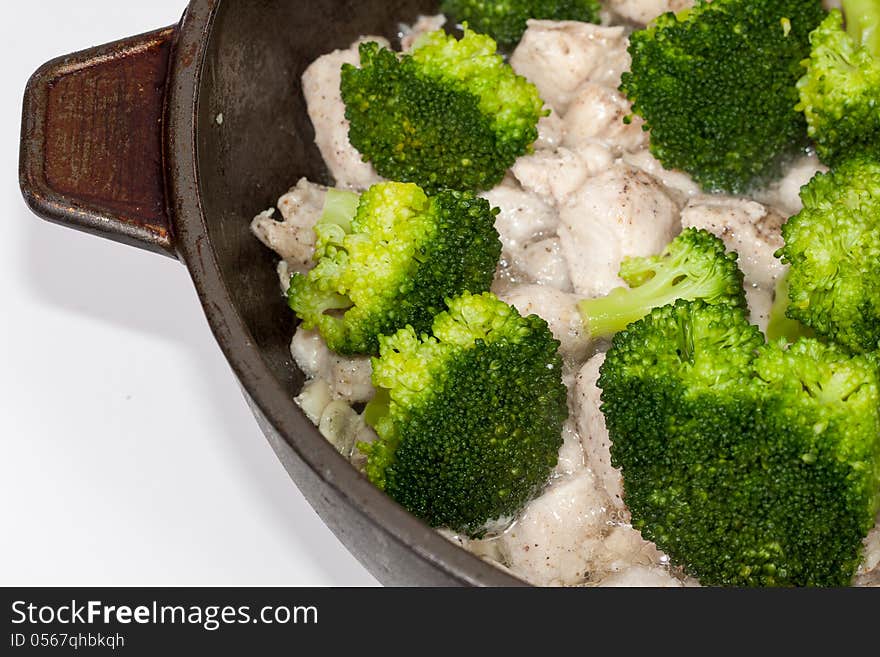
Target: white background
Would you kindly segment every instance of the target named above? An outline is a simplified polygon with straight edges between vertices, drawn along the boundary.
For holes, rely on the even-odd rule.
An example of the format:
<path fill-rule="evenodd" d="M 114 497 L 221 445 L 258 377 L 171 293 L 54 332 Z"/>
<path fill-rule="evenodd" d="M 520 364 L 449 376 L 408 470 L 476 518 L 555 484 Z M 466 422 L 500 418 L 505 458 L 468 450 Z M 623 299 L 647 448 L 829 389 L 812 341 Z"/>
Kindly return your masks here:
<path fill-rule="evenodd" d="M 0 51 L 3 98 L 0 130 L 0 428 L 0 585 L 370 585 L 376 582 L 329 532 L 288 478 L 255 423 L 208 328 L 185 268 L 171 260 L 42 222 L 28 211 L 17 188 L 17 166 L 22 92 L 28 77 L 39 65 L 53 57 L 178 22 L 185 0 L 81 0 L 34 0 L 4 7 L 7 21 Z"/>

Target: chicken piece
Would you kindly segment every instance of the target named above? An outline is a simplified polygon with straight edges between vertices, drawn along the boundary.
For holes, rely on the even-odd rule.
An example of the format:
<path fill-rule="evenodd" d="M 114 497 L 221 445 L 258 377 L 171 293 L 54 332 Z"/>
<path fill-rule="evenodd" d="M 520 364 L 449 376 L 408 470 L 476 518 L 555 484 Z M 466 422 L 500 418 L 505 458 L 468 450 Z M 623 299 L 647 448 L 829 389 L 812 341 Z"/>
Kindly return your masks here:
<path fill-rule="evenodd" d="M 815 154 L 800 157 L 790 165 L 784 177 L 770 184 L 767 188 L 754 195 L 755 199 L 771 206 L 787 217 L 794 215 L 801 211 L 803 206 L 800 196 L 801 187 L 805 185 L 819 172 L 827 172 L 828 168 L 819 162 Z"/>
<path fill-rule="evenodd" d="M 629 68 L 630 58 L 627 49 L 627 40 L 624 27 L 604 27 L 576 21 L 559 21 L 529 20 L 527 29 L 510 59 L 511 64 L 515 71 L 536 85 L 542 98 L 551 108 L 564 116 L 569 104 L 583 83 L 591 81 L 615 88 L 619 87 L 621 73 Z"/>
<path fill-rule="evenodd" d="M 358 50 L 360 43 L 367 41 L 375 41 L 386 47 L 390 45 L 386 39 L 379 37 L 364 37 L 346 50 L 337 50 L 316 59 L 304 72 L 302 78 L 302 87 L 307 106 L 307 110 L 315 131 L 315 141 L 337 187 L 363 190 L 381 180 L 372 165 L 363 161 L 360 154 L 348 141 L 349 123 L 345 117 L 345 109 L 340 90 L 342 65 L 347 63 L 358 66 L 360 62 Z"/>
<path fill-rule="evenodd" d="M 562 431 L 563 443 L 559 451 L 558 459 L 554 474 L 558 476 L 570 475 L 584 468 L 585 467 L 584 456 L 584 452 L 581 441 L 574 418 L 571 417 L 564 423 Z"/>
<path fill-rule="evenodd" d="M 575 474 L 553 482 L 541 496 L 531 501 L 513 525 L 498 538 L 498 546 L 506 564 L 519 576 L 536 585 L 571 585 L 581 582 L 590 571 L 593 552 L 602 549 L 602 540 L 608 521 L 605 496 L 596 488 L 593 474 L 588 470 L 581 470 Z"/>
<path fill-rule="evenodd" d="M 622 158 L 624 162 L 649 174 L 665 186 L 667 193 L 683 207 L 691 197 L 701 193 L 700 187 L 687 173 L 677 170 L 666 170 L 659 161 L 646 148 L 640 151 L 623 153 Z"/>
<path fill-rule="evenodd" d="M 616 165 L 589 179 L 560 209 L 559 235 L 575 292 L 586 297 L 605 296 L 611 289 L 625 284 L 617 275 L 624 258 L 632 256 L 646 256 L 658 254 L 680 230 L 677 204 L 667 196 L 664 186 L 642 171 L 626 165 Z"/>
<path fill-rule="evenodd" d="M 537 127 L 538 131 L 538 137 L 534 144 L 535 150 L 541 150 L 545 149 L 554 150 L 558 148 L 562 143 L 565 135 L 565 124 L 559 113 L 553 112 L 550 115 L 544 116 L 539 119 Z"/>
<path fill-rule="evenodd" d="M 561 254 L 561 247 L 558 237 L 553 236 L 539 241 L 528 243 L 520 250 L 512 255 L 513 265 L 529 279 L 536 284 L 548 286 L 564 292 L 570 292 L 572 288 L 567 265 Z"/>
<path fill-rule="evenodd" d="M 642 25 L 646 25 L 661 14 L 671 11 L 675 12 L 694 6 L 694 0 L 608 0 L 607 6 L 619 16 L 624 19 Z"/>
<path fill-rule="evenodd" d="M 587 179 L 608 168 L 613 163 L 613 156 L 606 148 L 599 144 L 590 144 L 576 151 L 568 148 L 559 148 L 555 151 L 539 150 L 533 154 L 519 158 L 512 168 L 512 172 L 523 188 L 536 194 L 549 203 L 562 205 L 583 186 Z"/>
<path fill-rule="evenodd" d="M 289 274 L 293 272 L 304 272 L 311 268 L 315 242 L 314 226 L 322 214 L 326 192 L 326 188 L 302 178 L 298 181 L 297 185 L 281 197 L 277 204 L 283 221 L 274 220 L 274 209 L 261 213 L 255 217 L 251 224 L 251 230 L 260 241 L 278 254 L 286 265 L 284 272 Z"/>
<path fill-rule="evenodd" d="M 684 586 L 682 581 L 672 576 L 667 570 L 656 566 L 651 567 L 639 565 L 635 565 L 614 573 L 603 579 L 597 585 L 601 587 L 622 587 L 679 588 Z"/>
<path fill-rule="evenodd" d="M 750 320 L 762 329 L 766 330 L 778 280 L 788 269 L 773 254 L 785 244 L 780 230 L 784 220 L 779 214 L 759 203 L 748 199 L 722 196 L 700 196 L 692 199 L 681 213 L 682 226 L 706 229 L 724 241 L 726 248 L 739 254 L 739 265 L 744 274 L 745 291 L 750 311 Z"/>
<path fill-rule="evenodd" d="M 447 21 L 446 16 L 442 14 L 427 16 L 421 15 L 412 26 L 404 24 L 400 25 L 401 41 L 401 50 L 404 52 L 410 52 L 418 38 L 424 34 L 438 30 L 444 26 Z"/>
<path fill-rule="evenodd" d="M 500 237 L 504 250 L 508 253 L 518 252 L 527 243 L 543 236 L 555 234 L 558 223 L 558 213 L 538 196 L 525 191 L 514 181 L 507 181 L 492 189 L 481 194 L 492 206 L 500 209 L 495 225 Z"/>
<path fill-rule="evenodd" d="M 348 357 L 331 352 L 317 331 L 306 330 L 299 326 L 291 342 L 291 353 L 295 361 L 307 378 L 325 380 L 329 386 L 332 399 L 353 403 L 369 401 L 375 393 L 371 379 L 371 363 L 369 357 Z"/>
<path fill-rule="evenodd" d="M 585 363 L 576 377 L 575 396 L 575 406 L 577 410 L 577 427 L 579 431 L 587 465 L 594 473 L 599 484 L 604 490 L 613 506 L 620 511 L 622 520 L 628 520 L 628 514 L 623 501 L 623 480 L 620 470 L 612 466 L 610 452 L 611 442 L 601 408 L 601 390 L 598 386 L 599 370 L 605 360 L 605 353 L 598 353 Z"/>
<path fill-rule="evenodd" d="M 535 314 L 547 321 L 550 329 L 556 339 L 560 341 L 560 353 L 566 361 L 578 363 L 584 359 L 590 347 L 590 341 L 584 330 L 577 306 L 578 297 L 547 286 L 528 284 L 511 287 L 500 299 L 515 307 L 524 316 Z"/>
<path fill-rule="evenodd" d="M 855 586 L 880 586 L 880 515 L 878 515 L 875 526 L 871 529 L 863 541 L 865 547 L 863 554 L 863 558 L 857 570 L 854 582 Z"/>
<path fill-rule="evenodd" d="M 637 151 L 646 147 L 648 142 L 648 133 L 643 130 L 644 122 L 640 117 L 634 116 L 629 124 L 624 123 L 624 118 L 631 113 L 631 104 L 620 92 L 604 85 L 587 81 L 579 90 L 570 105 L 564 118 L 564 132 L 563 145 L 575 149 L 598 142 L 610 149 L 616 156 L 626 151 Z"/>

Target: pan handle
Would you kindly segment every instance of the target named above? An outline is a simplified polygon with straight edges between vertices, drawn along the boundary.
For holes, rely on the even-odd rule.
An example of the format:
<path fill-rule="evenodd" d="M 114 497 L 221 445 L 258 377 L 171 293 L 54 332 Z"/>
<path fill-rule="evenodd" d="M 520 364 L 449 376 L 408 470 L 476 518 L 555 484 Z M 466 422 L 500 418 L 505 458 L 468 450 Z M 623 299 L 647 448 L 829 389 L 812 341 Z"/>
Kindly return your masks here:
<path fill-rule="evenodd" d="M 21 190 L 30 209 L 46 220 L 177 258 L 165 194 L 162 139 L 163 108 L 169 59 L 176 28 L 170 27 L 52 60 L 38 69 L 30 79 L 24 95 L 19 178 Z"/>

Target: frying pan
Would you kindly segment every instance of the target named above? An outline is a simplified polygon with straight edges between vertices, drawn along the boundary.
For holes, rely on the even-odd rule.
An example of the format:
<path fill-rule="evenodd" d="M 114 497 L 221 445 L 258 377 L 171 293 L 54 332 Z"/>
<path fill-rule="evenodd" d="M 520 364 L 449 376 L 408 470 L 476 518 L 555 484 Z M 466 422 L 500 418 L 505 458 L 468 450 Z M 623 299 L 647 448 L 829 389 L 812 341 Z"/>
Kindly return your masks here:
<path fill-rule="evenodd" d="M 274 256 L 249 233 L 249 220 L 301 178 L 332 184 L 317 148 L 299 82 L 302 72 L 318 55 L 347 46 L 362 34 L 382 34 L 395 43 L 398 23 L 438 11 L 433 0 L 191 0 L 180 24 L 50 61 L 33 74 L 25 92 L 20 159 L 20 186 L 31 209 L 44 219 L 178 259 L 188 268 L 213 333 L 239 381 L 258 423 L 297 486 L 336 535 L 379 581 L 388 585 L 522 585 L 521 581 L 452 544 L 388 498 L 356 471 L 320 434 L 292 400 L 305 382 L 288 349 L 296 323 L 278 290 Z"/>

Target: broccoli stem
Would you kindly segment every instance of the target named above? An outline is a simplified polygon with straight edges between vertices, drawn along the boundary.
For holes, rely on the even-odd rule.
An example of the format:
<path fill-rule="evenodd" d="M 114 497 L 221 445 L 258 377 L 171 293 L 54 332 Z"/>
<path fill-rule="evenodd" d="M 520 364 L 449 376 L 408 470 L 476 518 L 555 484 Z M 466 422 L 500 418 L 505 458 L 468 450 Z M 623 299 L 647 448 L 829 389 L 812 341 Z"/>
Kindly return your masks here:
<path fill-rule="evenodd" d="M 320 222 L 327 224 L 335 224 L 339 226 L 347 233 L 351 233 L 351 222 L 356 214 L 360 199 L 358 193 L 332 188 L 327 191 L 324 206 Z"/>
<path fill-rule="evenodd" d="M 873 56 L 880 57 L 880 31 L 878 27 L 880 23 L 880 3 L 875 0 L 843 0 L 842 5 L 846 23 L 846 29 L 849 36 L 866 48 Z"/>
<path fill-rule="evenodd" d="M 783 338 L 789 343 L 793 343 L 801 337 L 814 337 L 814 333 L 811 329 L 800 322 L 787 316 L 786 312 L 789 305 L 789 276 L 787 271 L 778 281 L 767 327 L 766 334 L 768 341 L 773 341 Z"/>
<path fill-rule="evenodd" d="M 650 313 L 652 309 L 670 304 L 681 298 L 688 299 L 709 297 L 716 293 L 714 284 L 711 289 L 706 289 L 704 281 L 683 275 L 672 277 L 657 275 L 635 288 L 617 287 L 604 297 L 583 300 L 578 303 L 578 308 L 585 327 L 592 339 L 609 337 L 622 330 L 632 323 L 641 319 Z"/>

